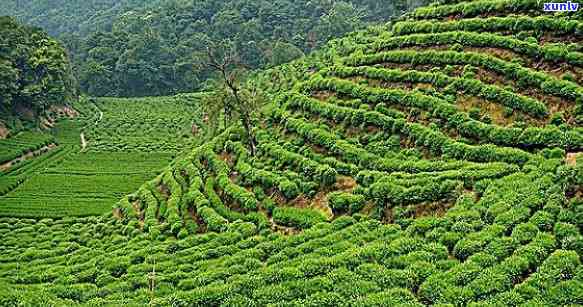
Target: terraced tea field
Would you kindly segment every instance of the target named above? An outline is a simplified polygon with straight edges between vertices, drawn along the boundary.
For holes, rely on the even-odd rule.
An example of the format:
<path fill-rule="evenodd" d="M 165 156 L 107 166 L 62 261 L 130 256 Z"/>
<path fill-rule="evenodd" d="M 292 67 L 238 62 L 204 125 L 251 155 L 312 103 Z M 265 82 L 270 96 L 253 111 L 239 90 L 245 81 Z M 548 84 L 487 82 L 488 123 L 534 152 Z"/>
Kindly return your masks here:
<path fill-rule="evenodd" d="M 24 134 L 2 141 L 13 148 L 12 144 L 18 142 L 22 144 L 18 151 L 10 154 L 5 160 L 9 161 L 30 152 L 37 155 L 5 169 L 0 176 L 0 216 L 53 217 L 99 215 L 110 212 L 111 206 L 124 196 L 155 176 L 172 161 L 177 153 L 192 146 L 195 139 L 191 132 L 192 124 L 201 118 L 196 107 L 197 95 L 184 95 L 179 97 L 169 97 L 134 99 L 97 99 L 78 106 L 81 116 L 74 119 L 64 119 L 57 124 L 52 135 Z M 38 150 L 48 146 L 43 154 Z"/>
<path fill-rule="evenodd" d="M 116 112 L 116 120 L 94 115 L 116 103 L 115 111 L 126 106 L 121 100 L 98 100 L 94 108 L 81 111 L 95 125 L 80 126 L 89 144 L 82 153 L 67 154 L 66 159 L 19 185 L 13 193 L 57 193 L 41 187 L 53 176 L 99 174 L 96 189 L 68 188 L 87 197 L 119 198 L 110 214 L 97 217 L 50 219 L 0 218 L 0 297 L 8 303 L 70 305 L 257 306 L 583 306 L 583 45 L 583 17 L 580 12 L 546 15 L 540 2 L 527 0 L 447 0 L 440 4 L 420 8 L 389 25 L 358 32 L 333 42 L 321 53 L 255 76 L 274 99 L 254 125 L 257 153 L 251 154 L 244 130 L 235 125 L 209 141 L 199 144 L 184 137 L 189 115 L 164 109 L 157 112 Z M 154 177 L 124 194 L 117 184 L 135 185 L 133 181 L 116 181 L 117 171 L 129 175 L 142 169 L 139 165 L 118 169 L 114 161 L 124 161 L 124 155 L 143 155 L 144 169 L 154 166 L 149 158 L 156 146 L 180 155 Z M 165 120 L 140 117 L 155 113 L 167 119 L 169 126 L 157 125 Z M 85 167 L 85 160 L 95 160 L 103 169 Z M 143 141 L 136 125 L 153 136 Z M 169 142 L 157 133 L 178 136 Z"/>

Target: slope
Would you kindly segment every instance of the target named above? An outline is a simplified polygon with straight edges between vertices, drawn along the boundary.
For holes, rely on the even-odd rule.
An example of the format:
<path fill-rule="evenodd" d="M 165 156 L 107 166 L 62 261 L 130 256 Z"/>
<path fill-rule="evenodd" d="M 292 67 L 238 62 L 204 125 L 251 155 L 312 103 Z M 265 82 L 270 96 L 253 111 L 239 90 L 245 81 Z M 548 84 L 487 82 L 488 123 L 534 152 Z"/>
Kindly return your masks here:
<path fill-rule="evenodd" d="M 379 27 L 332 42 L 326 54 L 264 73 L 262 81 L 281 86 L 264 119 L 255 124 L 259 153 L 251 157 L 240 129 L 236 126 L 174 161 L 163 173 L 117 203 L 112 218 L 48 220 L 41 221 L 4 219 L 3 254 L 0 269 L 6 300 L 32 302 L 38 297 L 57 304 L 147 304 L 190 306 L 276 306 L 520 305 L 583 305 L 583 223 L 583 161 L 566 164 L 566 157 L 579 156 L 583 146 L 582 123 L 583 86 L 581 67 L 581 18 L 578 13 L 547 16 L 536 1 L 478 0 L 469 2 L 453 1 L 416 10 L 384 32 Z M 54 244 L 34 245 L 52 236 Z M 32 237 L 40 229 L 49 237 Z"/>

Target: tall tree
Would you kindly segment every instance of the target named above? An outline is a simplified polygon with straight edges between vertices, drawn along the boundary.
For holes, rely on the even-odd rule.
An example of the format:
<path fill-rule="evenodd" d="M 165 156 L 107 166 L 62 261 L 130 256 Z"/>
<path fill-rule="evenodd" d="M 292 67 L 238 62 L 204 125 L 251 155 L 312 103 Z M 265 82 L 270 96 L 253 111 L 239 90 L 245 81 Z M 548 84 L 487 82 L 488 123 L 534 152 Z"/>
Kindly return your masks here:
<path fill-rule="evenodd" d="M 15 19 L 8 17 L 0 17 L 0 106 L 5 110 L 4 114 L 13 112 L 20 108 L 33 111 L 37 114 L 41 114 L 49 107 L 54 104 L 63 104 L 73 99 L 76 93 L 75 83 L 72 77 L 71 67 L 64 49 L 60 44 L 39 29 L 20 25 Z"/>
<path fill-rule="evenodd" d="M 219 97 L 223 97 L 221 101 L 224 111 L 225 121 L 231 116 L 230 112 L 235 111 L 238 115 L 247 137 L 247 142 L 250 148 L 252 155 L 256 155 L 256 140 L 253 131 L 252 117 L 257 107 L 258 97 L 257 92 L 251 89 L 245 88 L 242 82 L 249 66 L 241 61 L 241 58 L 234 44 L 229 40 L 218 42 L 209 42 L 204 53 L 199 54 L 201 65 L 213 71 L 216 75 L 218 81 L 214 90 Z M 206 100 L 206 103 L 217 103 L 216 99 Z"/>

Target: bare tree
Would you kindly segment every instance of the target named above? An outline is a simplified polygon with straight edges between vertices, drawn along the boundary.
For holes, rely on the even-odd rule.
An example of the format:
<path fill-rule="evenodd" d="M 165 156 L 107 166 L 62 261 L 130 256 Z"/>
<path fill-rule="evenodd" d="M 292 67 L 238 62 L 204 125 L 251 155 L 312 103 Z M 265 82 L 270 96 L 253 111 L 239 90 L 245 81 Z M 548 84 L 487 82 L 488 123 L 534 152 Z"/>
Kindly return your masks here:
<path fill-rule="evenodd" d="M 238 113 L 243 127 L 245 131 L 247 139 L 252 155 L 256 155 L 256 141 L 252 129 L 252 115 L 254 102 L 249 100 L 254 96 L 241 94 L 244 90 L 241 84 L 241 80 L 245 72 L 248 68 L 241 60 L 236 48 L 227 42 L 223 42 L 219 44 L 215 43 L 209 42 L 205 53 L 201 55 L 200 59 L 202 65 L 217 74 L 220 81 L 224 88 L 228 93 L 230 97 L 223 97 L 222 101 L 225 119 L 225 126 L 233 110 Z"/>

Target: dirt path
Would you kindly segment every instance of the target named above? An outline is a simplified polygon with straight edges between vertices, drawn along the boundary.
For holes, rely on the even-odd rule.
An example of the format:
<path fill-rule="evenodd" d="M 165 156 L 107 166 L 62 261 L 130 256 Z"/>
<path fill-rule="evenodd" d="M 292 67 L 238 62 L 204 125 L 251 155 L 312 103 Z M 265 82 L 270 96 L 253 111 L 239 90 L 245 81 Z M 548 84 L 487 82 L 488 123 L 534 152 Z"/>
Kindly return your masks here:
<path fill-rule="evenodd" d="M 81 152 L 85 151 L 86 147 L 87 147 L 87 143 L 85 138 L 84 133 L 81 133 L 80 135 L 81 145 L 82 149 L 81 147 Z"/>
<path fill-rule="evenodd" d="M 86 150 L 88 144 L 86 140 L 85 136 L 83 132 L 80 133 L 81 148 L 80 152 L 82 152 Z M 103 113 L 99 108 L 97 105 L 93 104 L 99 113 L 99 117 L 96 120 L 94 124 L 95 125 L 101 121 L 103 117 Z"/>
<path fill-rule="evenodd" d="M 96 124 L 101 121 L 103 117 L 103 112 L 98 108 L 100 107 L 96 107 L 98 106 L 94 104 L 95 108 L 98 110 L 99 114 L 99 116 L 95 123 Z"/>
<path fill-rule="evenodd" d="M 35 151 L 31 152 L 29 152 L 19 157 L 7 162 L 0 164 L 0 171 L 5 171 L 9 169 L 14 165 L 25 160 L 27 160 L 39 155 L 47 152 L 57 147 L 57 145 L 55 144 L 50 144 L 48 145 L 43 147 Z"/>

